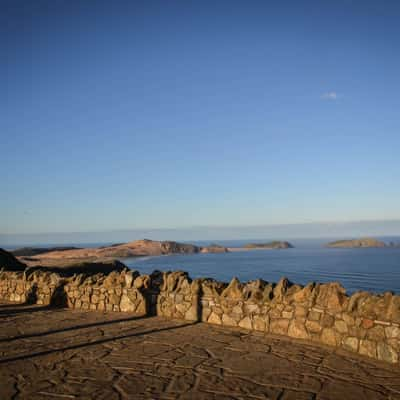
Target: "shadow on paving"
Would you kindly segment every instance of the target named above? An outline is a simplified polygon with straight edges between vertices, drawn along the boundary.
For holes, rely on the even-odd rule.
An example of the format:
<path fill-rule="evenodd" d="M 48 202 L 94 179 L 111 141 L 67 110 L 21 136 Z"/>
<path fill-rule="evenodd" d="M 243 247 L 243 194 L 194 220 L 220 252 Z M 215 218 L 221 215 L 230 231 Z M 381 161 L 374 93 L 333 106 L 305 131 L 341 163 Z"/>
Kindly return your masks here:
<path fill-rule="evenodd" d="M 27 305 L 27 303 L 11 303 L 7 304 L 0 304 L 0 311 L 2 308 L 19 307 L 26 307 Z"/>
<path fill-rule="evenodd" d="M 56 307 L 48 305 L 42 306 L 34 306 L 28 307 L 30 306 L 25 303 L 20 303 L 22 304 L 12 305 L 1 306 L 5 308 L 6 309 L 0 309 L 0 316 L 3 317 L 7 317 L 17 315 L 15 314 L 27 313 L 31 314 L 32 313 L 42 311 L 53 310 L 57 309 Z M 17 308 L 13 308 L 15 307 L 19 307 Z"/>
<path fill-rule="evenodd" d="M 33 333 L 20 335 L 7 338 L 0 339 L 0 343 L 9 342 L 14 341 L 20 339 L 24 339 L 44 336 L 54 334 L 66 332 L 76 330 L 88 328 L 111 325 L 118 323 L 134 321 L 139 319 L 148 318 L 145 314 L 144 316 L 132 316 L 130 317 L 117 319 L 109 321 L 103 321 L 86 324 L 77 325 L 63 328 L 40 332 L 35 332 Z"/>
<path fill-rule="evenodd" d="M 109 338 L 73 345 L 38 352 L 29 354 L 19 355 L 18 356 L 0 359 L 0 364 L 16 361 L 27 360 L 31 358 L 49 355 L 54 353 L 85 348 L 124 339 L 146 335 L 160 332 L 173 330 L 180 329 L 185 327 L 194 325 L 200 323 L 196 321 L 197 322 L 188 323 L 181 325 L 177 326 L 173 326 L 157 329 L 152 329 L 140 332 L 130 334 L 115 336 Z"/>

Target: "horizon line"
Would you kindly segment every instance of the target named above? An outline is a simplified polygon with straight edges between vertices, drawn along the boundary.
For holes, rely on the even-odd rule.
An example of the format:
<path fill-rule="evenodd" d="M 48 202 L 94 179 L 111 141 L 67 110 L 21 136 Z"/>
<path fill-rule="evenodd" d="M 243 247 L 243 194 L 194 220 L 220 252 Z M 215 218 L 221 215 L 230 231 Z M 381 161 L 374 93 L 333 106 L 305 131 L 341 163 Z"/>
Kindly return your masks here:
<path fill-rule="evenodd" d="M 235 229 L 258 228 L 288 227 L 292 226 L 313 225 L 343 225 L 352 224 L 375 223 L 400 223 L 400 218 L 398 219 L 370 219 L 354 220 L 332 221 L 327 220 L 321 221 L 314 221 L 291 223 L 258 224 L 250 225 L 197 225 L 181 227 L 154 227 L 120 228 L 100 230 L 65 231 L 47 231 L 28 233 L 30 232 L 24 232 L 4 233 L 0 232 L 0 236 L 45 235 L 81 234 L 112 233 L 123 233 L 143 231 L 180 231 L 200 229 L 200 230 L 209 229 Z"/>

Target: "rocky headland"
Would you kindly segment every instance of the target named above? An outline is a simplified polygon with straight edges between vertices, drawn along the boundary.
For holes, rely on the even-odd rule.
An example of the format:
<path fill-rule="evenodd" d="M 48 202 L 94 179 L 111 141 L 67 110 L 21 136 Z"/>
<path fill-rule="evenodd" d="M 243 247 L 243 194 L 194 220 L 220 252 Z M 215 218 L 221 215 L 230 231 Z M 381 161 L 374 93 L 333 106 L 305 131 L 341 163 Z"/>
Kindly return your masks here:
<path fill-rule="evenodd" d="M 156 241 L 145 239 L 125 243 L 95 248 L 79 248 L 56 250 L 47 251 L 28 256 L 19 256 L 18 259 L 29 266 L 42 266 L 51 267 L 58 266 L 65 267 L 78 263 L 109 262 L 118 259 L 131 257 L 150 256 L 157 256 L 173 254 L 218 253 L 229 251 L 224 247 L 215 245 L 206 247 L 197 246 L 192 244 L 181 243 L 173 241 Z"/>
<path fill-rule="evenodd" d="M 375 238 L 359 238 L 361 239 L 340 240 L 328 243 L 325 247 L 336 248 L 380 248 L 389 247 L 384 242 L 379 240 Z"/>
<path fill-rule="evenodd" d="M 27 256 L 27 257 L 55 251 L 59 251 L 74 250 L 79 249 L 78 247 L 66 246 L 59 246 L 55 247 L 24 247 L 13 250 L 10 252 L 15 256 L 20 257 L 20 256 L 24 257 Z"/>

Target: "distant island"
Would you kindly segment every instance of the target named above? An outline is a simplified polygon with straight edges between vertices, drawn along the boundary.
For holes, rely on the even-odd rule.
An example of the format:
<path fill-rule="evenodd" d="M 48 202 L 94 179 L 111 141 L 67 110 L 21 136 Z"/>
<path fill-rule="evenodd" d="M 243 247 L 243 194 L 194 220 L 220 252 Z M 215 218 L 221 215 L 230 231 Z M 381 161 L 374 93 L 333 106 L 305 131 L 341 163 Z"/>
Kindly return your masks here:
<path fill-rule="evenodd" d="M 244 248 L 249 249 L 283 249 L 294 248 L 294 246 L 290 243 L 286 241 L 270 241 L 272 242 L 262 243 L 250 243 L 245 245 Z"/>
<path fill-rule="evenodd" d="M 228 248 L 225 247 L 218 244 L 213 243 L 205 247 L 202 247 L 200 251 L 202 253 L 225 253 L 229 252 Z"/>
<path fill-rule="evenodd" d="M 375 238 L 359 238 L 361 239 L 340 240 L 328 243 L 325 247 L 336 248 L 376 248 L 393 247 L 397 247 L 395 246 L 389 246 L 384 243 L 384 242 L 379 240 Z"/>
<path fill-rule="evenodd" d="M 290 243 L 286 241 L 270 241 L 272 242 L 260 243 L 250 243 L 246 244 L 242 247 L 230 247 L 227 249 L 231 252 L 243 251 L 260 250 L 274 250 L 287 249 L 294 248 L 294 246 Z"/>

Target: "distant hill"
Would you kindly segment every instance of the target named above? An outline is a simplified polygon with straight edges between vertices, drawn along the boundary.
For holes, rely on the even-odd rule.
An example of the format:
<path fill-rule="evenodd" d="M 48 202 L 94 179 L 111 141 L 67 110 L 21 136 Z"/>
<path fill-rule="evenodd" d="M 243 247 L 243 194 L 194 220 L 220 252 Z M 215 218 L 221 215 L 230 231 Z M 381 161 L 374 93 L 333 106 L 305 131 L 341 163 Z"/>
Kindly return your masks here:
<path fill-rule="evenodd" d="M 26 256 L 28 257 L 54 251 L 60 251 L 73 250 L 80 249 L 77 247 L 73 247 L 69 246 L 71 247 L 53 247 L 43 248 L 27 247 L 19 248 L 10 252 L 17 257 L 22 256 Z"/>
<path fill-rule="evenodd" d="M 15 258 L 13 254 L 10 253 L 5 250 L 0 248 L 0 269 L 10 270 L 17 271 L 21 271 L 25 270 L 26 266 L 26 265 Z"/>
<path fill-rule="evenodd" d="M 375 238 L 359 238 L 361 239 L 340 240 L 328 243 L 325 247 L 336 248 L 379 248 L 388 247 L 384 242 L 379 240 Z"/>
<path fill-rule="evenodd" d="M 78 248 L 49 251 L 29 256 L 20 256 L 19 259 L 31 266 L 65 266 L 78 263 L 87 262 L 91 263 L 96 262 L 104 262 L 122 258 L 144 256 L 155 256 L 173 254 L 191 254 L 203 252 L 226 252 L 226 248 L 219 246 L 215 247 L 211 246 L 205 247 L 200 247 L 195 245 L 170 241 L 155 241 L 146 239 L 121 244 L 117 244 L 95 248 Z"/>
<path fill-rule="evenodd" d="M 285 249 L 294 248 L 294 246 L 290 243 L 286 241 L 271 241 L 273 242 L 261 243 L 250 243 L 245 245 L 244 248 L 249 249 Z"/>

